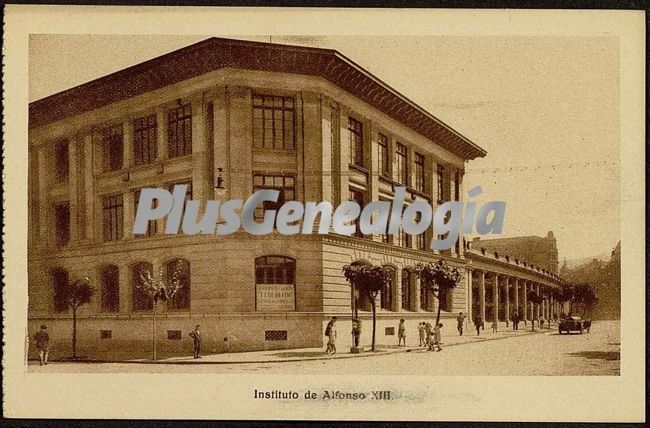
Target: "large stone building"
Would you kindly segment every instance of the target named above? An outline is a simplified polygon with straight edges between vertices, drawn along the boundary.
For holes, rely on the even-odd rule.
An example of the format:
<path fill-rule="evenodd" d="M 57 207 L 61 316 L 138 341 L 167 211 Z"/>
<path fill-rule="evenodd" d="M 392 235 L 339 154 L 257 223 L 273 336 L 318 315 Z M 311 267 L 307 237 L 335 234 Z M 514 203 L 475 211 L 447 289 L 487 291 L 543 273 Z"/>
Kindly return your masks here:
<path fill-rule="evenodd" d="M 322 346 L 324 321 L 335 314 L 341 318 L 340 336 L 348 332 L 352 295 L 341 271 L 344 265 L 361 260 L 391 267 L 393 282 L 379 296 L 379 340 L 391 340 L 398 319 L 405 318 L 412 329 L 436 308 L 436 300 L 421 290 L 413 269 L 416 263 L 442 259 L 465 270 L 462 244 L 442 253 L 428 249 L 431 232 L 414 237 L 401 233 L 393 236 L 281 235 L 252 236 L 241 230 L 231 235 L 165 235 L 163 220 L 150 222 L 146 236 L 133 236 L 132 229 L 140 188 L 170 186 L 187 183 L 191 199 L 245 199 L 259 188 L 279 189 L 282 200 L 331 201 L 335 207 L 344 201 L 391 201 L 395 186 L 407 185 L 410 201 L 425 201 L 434 206 L 461 197 L 465 161 L 486 155 L 485 151 L 336 51 L 330 50 L 212 38 L 29 104 L 29 331 L 46 322 L 57 354 L 70 352 L 71 316 L 56 298 L 56 290 L 65 282 L 88 275 L 96 291 L 90 304 L 81 307 L 78 328 L 80 355 L 108 357 L 148 357 L 151 351 L 152 303 L 139 286 L 143 272 L 152 272 L 166 281 L 178 276 L 182 288 L 169 302 L 157 305 L 157 342 L 160 355 L 187 353 L 191 348 L 187 334 L 197 323 L 202 325 L 206 352 Z M 469 307 L 467 280 L 442 301 L 445 317 Z M 368 302 L 359 302 L 362 318 L 368 320 Z M 539 271 L 530 278 L 552 279 Z M 366 322 L 363 341 L 371 330 Z"/>
<path fill-rule="evenodd" d="M 489 252 L 497 252 L 501 254 L 520 259 L 541 267 L 557 275 L 559 267 L 558 254 L 556 239 L 552 231 L 549 231 L 546 237 L 531 236 L 527 236 L 507 238 L 474 238 L 471 244 L 472 248 L 478 250 L 482 248 Z"/>

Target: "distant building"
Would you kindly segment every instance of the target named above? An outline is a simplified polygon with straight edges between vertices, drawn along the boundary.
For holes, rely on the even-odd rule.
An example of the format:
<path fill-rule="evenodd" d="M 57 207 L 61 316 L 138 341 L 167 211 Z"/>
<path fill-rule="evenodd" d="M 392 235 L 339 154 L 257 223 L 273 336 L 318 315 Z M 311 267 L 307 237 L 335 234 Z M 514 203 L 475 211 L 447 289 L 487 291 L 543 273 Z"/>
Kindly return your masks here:
<path fill-rule="evenodd" d="M 545 269 L 553 273 L 557 274 L 559 265 L 558 258 L 558 252 L 555 238 L 553 232 L 549 231 L 546 237 L 530 236 L 507 238 L 486 239 L 474 238 L 471 244 L 471 248 L 477 250 L 484 248 L 487 252 L 492 253 L 496 251 L 500 254 L 523 260 Z"/>

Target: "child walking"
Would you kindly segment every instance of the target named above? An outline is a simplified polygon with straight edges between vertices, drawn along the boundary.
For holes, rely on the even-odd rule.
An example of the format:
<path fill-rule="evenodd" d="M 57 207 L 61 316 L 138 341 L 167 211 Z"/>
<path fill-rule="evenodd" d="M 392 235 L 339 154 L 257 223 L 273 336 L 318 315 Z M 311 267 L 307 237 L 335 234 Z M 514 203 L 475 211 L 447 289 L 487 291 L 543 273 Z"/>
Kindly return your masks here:
<path fill-rule="evenodd" d="M 491 326 L 492 328 L 492 332 L 495 333 L 497 332 L 498 326 L 497 321 L 498 320 L 494 319 Z"/>
<path fill-rule="evenodd" d="M 418 324 L 419 342 L 419 346 L 426 346 L 425 338 L 426 336 L 425 328 L 425 324 L 426 323 L 422 322 Z"/>
<path fill-rule="evenodd" d="M 442 323 L 438 323 L 434 329 L 433 335 L 434 339 L 434 343 L 437 348 L 436 352 L 440 352 L 442 350 L 440 345 L 441 341 L 441 329 L 444 325 Z M 433 350 L 433 346 L 431 346 L 431 350 Z"/>

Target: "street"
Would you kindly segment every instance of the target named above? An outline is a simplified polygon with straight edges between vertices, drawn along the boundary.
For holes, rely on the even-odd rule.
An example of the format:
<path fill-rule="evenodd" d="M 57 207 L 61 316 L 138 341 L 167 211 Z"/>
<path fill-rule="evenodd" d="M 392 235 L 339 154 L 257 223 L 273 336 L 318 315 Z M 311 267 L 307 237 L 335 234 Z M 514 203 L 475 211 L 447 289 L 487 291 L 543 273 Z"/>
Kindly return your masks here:
<path fill-rule="evenodd" d="M 392 374 L 407 375 L 411 374 L 448 375 L 495 375 L 499 376 L 518 375 L 618 375 L 620 371 L 620 323 L 616 321 L 595 322 L 590 333 L 565 335 L 559 335 L 556 329 L 546 330 L 542 333 L 471 343 L 465 343 L 447 347 L 443 346 L 443 352 L 428 352 L 416 349 L 411 352 L 406 352 L 358 358 L 270 363 L 178 365 L 174 364 L 86 363 L 62 363 L 54 362 L 42 367 L 30 361 L 29 372 L 94 373 L 247 373 L 253 372 L 277 374 Z M 489 337 L 490 333 L 486 332 L 481 335 Z"/>

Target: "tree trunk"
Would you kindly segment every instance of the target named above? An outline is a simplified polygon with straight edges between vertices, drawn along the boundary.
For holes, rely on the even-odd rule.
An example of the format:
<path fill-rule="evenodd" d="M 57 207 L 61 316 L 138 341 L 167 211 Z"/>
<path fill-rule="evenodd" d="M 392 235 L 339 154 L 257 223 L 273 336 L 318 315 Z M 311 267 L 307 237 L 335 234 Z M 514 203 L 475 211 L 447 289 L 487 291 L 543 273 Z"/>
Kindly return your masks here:
<path fill-rule="evenodd" d="M 72 355 L 73 359 L 77 357 L 76 352 L 76 344 L 77 326 L 76 328 L 77 320 L 77 308 L 73 307 L 73 318 L 72 339 Z"/>
<path fill-rule="evenodd" d="M 436 320 L 436 326 L 438 325 L 440 321 L 441 309 L 442 306 L 440 292 L 439 293 L 437 298 L 438 302 L 438 306 Z"/>
<path fill-rule="evenodd" d="M 372 346 L 371 348 L 373 352 L 376 350 L 375 347 L 376 341 L 375 343 L 376 322 L 376 308 L 375 297 L 377 296 L 371 296 L 371 304 L 373 321 L 372 326 Z"/>
<path fill-rule="evenodd" d="M 153 354 L 153 359 L 154 361 L 157 359 L 157 355 L 156 328 L 156 302 L 154 298 L 153 302 L 153 306 L 152 327 L 152 332 Z"/>

